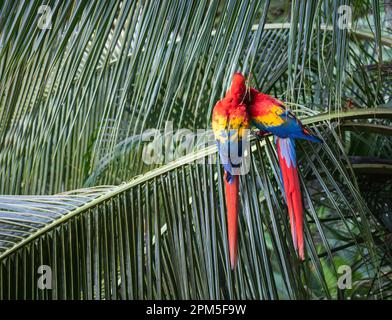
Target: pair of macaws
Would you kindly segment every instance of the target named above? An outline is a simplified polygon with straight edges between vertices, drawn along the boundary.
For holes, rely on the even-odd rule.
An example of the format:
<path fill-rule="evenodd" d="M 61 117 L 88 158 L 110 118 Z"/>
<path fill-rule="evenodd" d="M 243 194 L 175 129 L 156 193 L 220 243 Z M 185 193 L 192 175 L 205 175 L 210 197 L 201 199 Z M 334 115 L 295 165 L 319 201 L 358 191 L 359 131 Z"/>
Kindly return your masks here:
<path fill-rule="evenodd" d="M 237 160 L 242 158 L 242 144 L 252 124 L 259 130 L 258 134 L 272 133 L 275 138 L 283 185 L 289 214 L 292 236 L 295 248 L 298 252 L 300 259 L 304 260 L 303 215 L 302 198 L 297 169 L 297 165 L 294 139 L 304 139 L 316 142 L 322 142 L 319 138 L 312 135 L 290 111 L 286 109 L 282 102 L 253 88 L 246 88 L 246 78 L 240 73 L 234 73 L 231 85 L 224 98 L 217 102 L 213 110 L 212 121 L 212 126 L 217 144 L 220 157 L 224 167 L 225 193 L 226 200 L 229 248 L 231 266 L 234 270 L 237 259 L 237 250 L 239 187 L 239 178 L 237 169 L 242 164 Z"/>

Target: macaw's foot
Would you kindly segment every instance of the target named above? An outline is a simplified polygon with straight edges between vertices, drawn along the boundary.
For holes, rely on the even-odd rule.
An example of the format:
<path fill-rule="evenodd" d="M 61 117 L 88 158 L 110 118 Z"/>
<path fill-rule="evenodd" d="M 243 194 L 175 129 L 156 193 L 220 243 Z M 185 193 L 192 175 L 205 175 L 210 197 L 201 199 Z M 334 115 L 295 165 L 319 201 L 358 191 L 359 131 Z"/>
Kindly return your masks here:
<path fill-rule="evenodd" d="M 251 131 L 251 134 L 255 136 L 256 138 L 260 140 L 265 137 L 269 135 L 270 135 L 270 133 L 266 131 L 260 130 L 256 130 L 258 131 Z"/>

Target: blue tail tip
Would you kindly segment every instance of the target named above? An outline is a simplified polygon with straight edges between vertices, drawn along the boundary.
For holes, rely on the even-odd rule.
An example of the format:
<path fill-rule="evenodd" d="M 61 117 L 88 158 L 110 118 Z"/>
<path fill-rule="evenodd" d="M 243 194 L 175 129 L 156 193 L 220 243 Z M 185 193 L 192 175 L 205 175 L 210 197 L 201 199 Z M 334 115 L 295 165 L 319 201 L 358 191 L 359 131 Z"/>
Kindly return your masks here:
<path fill-rule="evenodd" d="M 227 182 L 230 184 L 232 184 L 234 182 L 234 178 L 232 174 L 228 172 L 225 172 L 226 177 L 225 177 Z"/>

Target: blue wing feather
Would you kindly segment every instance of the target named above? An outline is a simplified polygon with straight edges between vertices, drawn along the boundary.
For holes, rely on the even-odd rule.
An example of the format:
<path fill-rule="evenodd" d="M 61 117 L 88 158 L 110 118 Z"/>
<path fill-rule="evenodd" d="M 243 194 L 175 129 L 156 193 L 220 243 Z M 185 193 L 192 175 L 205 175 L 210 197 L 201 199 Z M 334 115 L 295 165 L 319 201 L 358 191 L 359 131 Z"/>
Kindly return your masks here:
<path fill-rule="evenodd" d="M 284 123 L 280 125 L 276 126 L 265 126 L 259 123 L 254 121 L 252 122 L 258 129 L 263 131 L 267 131 L 281 138 L 289 138 L 287 137 L 294 138 L 303 139 L 318 143 L 322 142 L 320 139 L 304 131 L 304 128 L 298 119 L 290 112 L 286 110 L 286 112 L 279 116 L 284 120 Z"/>
<path fill-rule="evenodd" d="M 217 140 L 217 146 L 221 161 L 227 174 L 227 181 L 232 184 L 233 180 L 233 168 L 238 168 L 241 166 L 242 150 L 242 140 L 238 136 L 238 130 L 229 130 L 227 136 L 227 140 L 223 143 Z"/>

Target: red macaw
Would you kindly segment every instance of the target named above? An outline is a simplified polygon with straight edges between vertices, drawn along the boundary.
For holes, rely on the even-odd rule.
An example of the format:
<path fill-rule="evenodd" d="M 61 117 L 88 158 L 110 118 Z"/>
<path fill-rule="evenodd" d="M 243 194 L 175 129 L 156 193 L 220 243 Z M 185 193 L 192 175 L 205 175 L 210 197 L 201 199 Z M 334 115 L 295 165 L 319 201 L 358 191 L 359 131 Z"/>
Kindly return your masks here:
<path fill-rule="evenodd" d="M 212 126 L 217 144 L 220 157 L 224 167 L 225 196 L 226 198 L 228 233 L 229 249 L 231 267 L 234 271 L 237 259 L 237 245 L 238 223 L 239 179 L 237 170 L 241 165 L 243 142 L 247 134 L 249 126 L 249 117 L 247 111 L 247 107 L 244 103 L 244 99 L 246 92 L 245 77 L 239 73 L 235 73 L 232 78 L 232 82 L 230 88 L 223 99 L 217 102 L 213 110 L 212 121 Z"/>
<path fill-rule="evenodd" d="M 291 231 L 295 249 L 298 250 L 300 259 L 304 260 L 303 218 L 303 213 L 302 198 L 299 181 L 297 168 L 297 164 L 294 139 L 303 139 L 315 142 L 323 142 L 318 138 L 313 136 L 291 112 L 287 110 L 282 102 L 266 94 L 261 93 L 251 87 L 248 97 L 247 98 L 248 110 L 251 122 L 255 126 L 262 132 L 269 132 L 276 136 L 275 140 L 277 148 L 282 180 L 289 213 L 291 227 Z"/>

